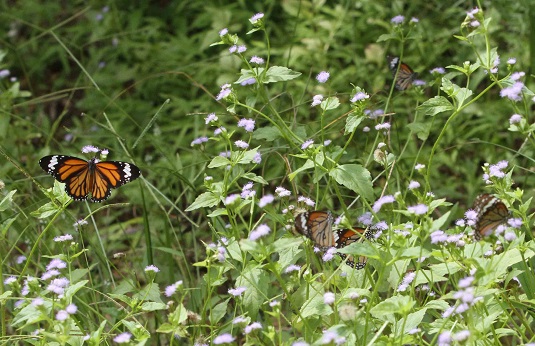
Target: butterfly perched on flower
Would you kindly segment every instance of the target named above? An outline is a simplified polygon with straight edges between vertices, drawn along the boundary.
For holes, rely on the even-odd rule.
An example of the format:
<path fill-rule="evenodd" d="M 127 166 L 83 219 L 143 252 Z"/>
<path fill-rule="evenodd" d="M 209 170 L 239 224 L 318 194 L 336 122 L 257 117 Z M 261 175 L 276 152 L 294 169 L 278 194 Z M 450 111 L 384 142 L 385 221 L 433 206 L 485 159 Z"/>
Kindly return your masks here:
<path fill-rule="evenodd" d="M 400 62 L 399 57 L 395 57 L 387 56 L 387 60 L 389 64 L 389 67 L 392 72 L 395 82 L 396 89 L 403 91 L 409 88 L 417 77 L 418 73 L 414 72 L 406 63 Z"/>
<path fill-rule="evenodd" d="M 333 247 L 339 249 L 355 242 L 362 242 L 365 238 L 370 239 L 373 237 L 373 233 L 363 228 L 357 227 L 353 229 L 347 229 L 333 230 L 332 226 L 334 221 L 330 211 L 311 211 L 298 214 L 295 219 L 295 227 L 298 232 L 312 240 L 316 246 L 318 246 L 321 251 L 325 251 Z M 346 262 L 346 264 L 357 269 L 361 269 L 365 267 L 366 263 L 366 257 L 362 256 L 356 262 L 353 257 L 342 253 L 338 253 Z"/>
<path fill-rule="evenodd" d="M 509 216 L 509 211 L 505 204 L 499 199 L 489 194 L 482 194 L 477 196 L 473 206 L 474 211 L 477 213 L 477 217 L 475 229 L 475 238 L 479 240 L 484 236 L 490 235 L 499 225 L 505 224 Z"/>
<path fill-rule="evenodd" d="M 61 155 L 49 155 L 40 159 L 39 164 L 44 171 L 51 175 L 60 182 L 65 183 L 65 190 L 68 195 L 75 200 L 84 200 L 91 194 L 90 200 L 93 202 L 100 202 L 108 198 L 111 193 L 111 189 L 121 186 L 139 177 L 142 174 L 138 167 L 130 163 L 115 161 L 100 161 L 95 157 L 88 161 L 76 157 Z"/>

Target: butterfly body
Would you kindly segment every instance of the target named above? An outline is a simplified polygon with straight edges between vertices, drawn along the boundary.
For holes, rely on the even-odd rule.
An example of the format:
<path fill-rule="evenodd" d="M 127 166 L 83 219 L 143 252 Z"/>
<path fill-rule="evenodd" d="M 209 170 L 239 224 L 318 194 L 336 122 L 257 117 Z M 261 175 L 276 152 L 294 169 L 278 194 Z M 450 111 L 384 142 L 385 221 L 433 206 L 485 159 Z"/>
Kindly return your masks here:
<path fill-rule="evenodd" d="M 100 202 L 108 198 L 111 193 L 111 189 L 121 186 L 139 177 L 142 173 L 137 166 L 129 163 L 117 161 L 100 161 L 96 158 L 93 158 L 88 161 L 75 157 L 62 155 L 50 155 L 42 158 L 39 162 L 42 169 L 60 182 L 65 183 L 65 190 L 67 194 L 75 200 L 85 200 L 91 193 L 91 202 Z"/>
<path fill-rule="evenodd" d="M 325 251 L 333 247 L 339 249 L 355 242 L 362 242 L 364 238 L 371 239 L 374 234 L 362 228 L 333 230 L 332 228 L 334 220 L 330 211 L 311 211 L 298 214 L 295 219 L 295 227 L 298 232 L 312 240 L 321 251 Z M 346 264 L 357 269 L 362 269 L 366 264 L 366 258 L 362 256 L 357 261 L 350 255 L 338 253 L 346 262 Z"/>
<path fill-rule="evenodd" d="M 417 78 L 418 74 L 412 70 L 409 65 L 400 61 L 399 57 L 393 57 L 387 56 L 388 64 L 389 62 L 389 67 L 392 72 L 394 78 L 396 89 L 403 91 L 411 87 L 413 82 Z"/>
<path fill-rule="evenodd" d="M 499 199 L 489 194 L 481 194 L 476 199 L 473 206 L 474 211 L 477 213 L 477 219 L 475 229 L 475 238 L 479 240 L 484 236 L 490 235 L 498 226 L 504 224 L 507 220 L 509 216 L 509 211 L 505 204 Z"/>

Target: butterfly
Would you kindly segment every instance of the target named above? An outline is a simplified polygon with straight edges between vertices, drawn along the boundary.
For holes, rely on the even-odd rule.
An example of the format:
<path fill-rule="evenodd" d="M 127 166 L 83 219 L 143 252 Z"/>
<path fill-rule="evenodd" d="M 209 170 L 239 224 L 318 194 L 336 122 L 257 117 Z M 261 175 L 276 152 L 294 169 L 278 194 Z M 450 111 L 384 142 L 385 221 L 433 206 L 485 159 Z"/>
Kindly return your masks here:
<path fill-rule="evenodd" d="M 332 247 L 339 249 L 355 242 L 362 242 L 365 238 L 370 239 L 373 237 L 373 233 L 363 228 L 357 227 L 353 229 L 348 229 L 332 230 L 334 220 L 330 211 L 312 211 L 298 214 L 295 219 L 295 228 L 300 234 L 304 235 L 310 239 L 319 247 L 321 251 L 325 251 Z M 338 253 L 340 257 L 345 260 L 347 265 L 357 269 L 361 269 L 365 267 L 366 263 L 366 257 L 362 256 L 357 261 L 350 255 Z"/>
<path fill-rule="evenodd" d="M 475 229 L 475 238 L 478 240 L 485 236 L 490 235 L 498 226 L 503 224 L 507 221 L 509 214 L 508 208 L 506 206 L 501 200 L 489 194 L 482 194 L 476 197 L 473 207 L 477 214 L 477 219 Z"/>
<path fill-rule="evenodd" d="M 88 161 L 76 157 L 60 155 L 49 155 L 40 159 L 39 164 L 44 171 L 51 175 L 60 182 L 65 183 L 65 190 L 67 194 L 75 200 L 85 200 L 91 193 L 91 202 L 100 202 L 106 199 L 110 196 L 112 188 L 116 188 L 138 178 L 142 174 L 138 167 L 130 163 L 115 161 L 100 161 L 95 157 Z"/>
<path fill-rule="evenodd" d="M 396 89 L 401 90 L 406 90 L 411 86 L 413 81 L 417 78 L 418 74 L 411 69 L 406 63 L 400 62 L 399 57 L 393 57 L 387 56 L 388 61 L 390 70 L 392 71 L 395 82 Z M 399 70 L 397 69 L 399 64 Z"/>

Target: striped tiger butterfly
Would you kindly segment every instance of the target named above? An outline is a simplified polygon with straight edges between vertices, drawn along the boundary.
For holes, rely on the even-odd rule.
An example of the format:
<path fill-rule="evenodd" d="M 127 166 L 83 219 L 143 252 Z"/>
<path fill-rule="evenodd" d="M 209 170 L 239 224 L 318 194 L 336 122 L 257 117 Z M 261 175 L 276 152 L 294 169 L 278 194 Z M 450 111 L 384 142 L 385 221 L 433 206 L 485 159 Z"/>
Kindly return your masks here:
<path fill-rule="evenodd" d="M 411 86 L 413 81 L 417 78 L 418 74 L 411 69 L 406 63 L 400 62 L 399 57 L 395 57 L 387 56 L 388 64 L 389 62 L 389 67 L 392 72 L 395 82 L 396 89 L 403 91 L 407 89 Z"/>
<path fill-rule="evenodd" d="M 76 157 L 61 155 L 49 155 L 40 159 L 39 164 L 44 171 L 51 175 L 60 182 L 65 184 L 65 190 L 68 195 L 75 200 L 84 200 L 91 194 L 90 200 L 93 202 L 101 202 L 109 197 L 112 189 L 116 188 L 136 179 L 142 174 L 138 167 L 130 163 L 115 161 L 100 161 L 95 157 L 88 161 Z"/>
<path fill-rule="evenodd" d="M 473 206 L 474 211 L 477 213 L 477 217 L 474 236 L 478 240 L 484 236 L 488 236 L 500 225 L 504 224 L 507 220 L 509 216 L 509 211 L 505 204 L 499 199 L 489 194 L 482 194 L 477 196 Z"/>
<path fill-rule="evenodd" d="M 334 220 L 330 211 L 312 211 L 298 214 L 295 219 L 295 227 L 298 232 L 312 240 L 315 245 L 319 247 L 321 251 L 325 251 L 333 247 L 339 249 L 355 242 L 362 242 L 365 238 L 370 239 L 373 237 L 373 233 L 363 228 L 357 227 L 353 229 L 348 229 L 332 230 Z M 338 253 L 339 256 L 346 260 L 346 264 L 357 269 L 361 269 L 365 267 L 366 263 L 366 257 L 362 256 L 357 261 L 350 255 Z"/>

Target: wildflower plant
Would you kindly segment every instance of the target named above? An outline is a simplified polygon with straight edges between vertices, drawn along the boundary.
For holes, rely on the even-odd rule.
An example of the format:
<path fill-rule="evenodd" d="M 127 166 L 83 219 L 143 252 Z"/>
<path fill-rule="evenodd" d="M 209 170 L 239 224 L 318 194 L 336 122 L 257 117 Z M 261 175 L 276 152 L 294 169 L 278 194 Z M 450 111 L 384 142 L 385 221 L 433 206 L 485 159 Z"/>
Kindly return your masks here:
<path fill-rule="evenodd" d="M 530 307 L 535 285 L 530 183 L 535 182 L 528 167 L 534 147 L 532 105 L 535 100 L 526 73 L 520 70 L 525 59 L 502 51 L 493 39 L 497 24 L 480 5 L 456 18 L 455 53 L 445 66 L 426 66 L 416 48 L 428 50 L 430 19 L 405 13 L 377 13 L 378 30 L 364 50 L 368 60 L 347 74 L 335 63 L 359 57 L 321 53 L 336 48 L 348 27 L 334 29 L 323 23 L 290 50 L 279 40 L 273 12 L 251 14 L 248 21 L 213 29 L 207 35 L 229 72 L 216 76 L 198 88 L 208 97 L 187 112 L 187 125 L 156 121 L 156 114 L 140 129 L 141 118 L 124 127 L 139 135 L 131 144 L 116 127 L 124 118 L 92 118 L 97 127 L 114 136 L 126 155 L 150 136 L 158 150 L 146 145 L 140 167 L 145 173 L 129 200 L 94 208 L 76 206 L 56 182 L 46 201 L 29 211 L 16 205 L 17 192 L 0 185 L 2 226 L 10 242 L 2 274 L 3 334 L 21 335 L 37 343 L 80 344 L 125 344 L 161 342 L 166 344 L 225 345 L 247 344 L 332 345 L 380 343 L 442 345 L 490 340 L 524 345 L 535 340 Z M 508 215 L 479 241 L 473 236 L 481 222 L 481 213 L 470 205 L 480 193 L 491 193 L 507 207 Z M 397 90 L 385 57 L 390 52 L 416 69 L 422 79 L 411 78 L 408 90 Z M 333 220 L 307 223 L 307 236 L 297 233 L 294 224 L 299 214 L 312 210 L 331 211 Z M 304 17 L 342 18 L 353 9 L 303 7 Z M 21 222 L 15 214 L 33 219 L 36 232 L 15 237 L 11 231 Z M 334 231 L 363 228 L 362 236 L 339 247 Z M 91 12 L 92 21 L 105 25 L 113 20 L 114 7 Z M 29 94 L 3 92 L 0 97 L 3 107 Z M 165 142 L 181 132 L 179 150 Z M 333 239 L 335 246 L 321 246 L 317 239 Z M 0 67 L 0 82 L 11 76 Z M 363 269 L 351 268 L 350 263 L 367 263 Z M 101 151 L 95 146 L 85 146 L 87 152 Z M 99 62 L 94 68 L 105 69 L 108 64 Z M 119 37 L 109 43 L 120 48 Z M 134 245 L 124 248 L 124 237 Z M 284 11 L 294 12 L 288 3 Z M 169 131 L 162 141 L 161 131 Z M 296 35 L 305 29 L 298 25 Z"/>

